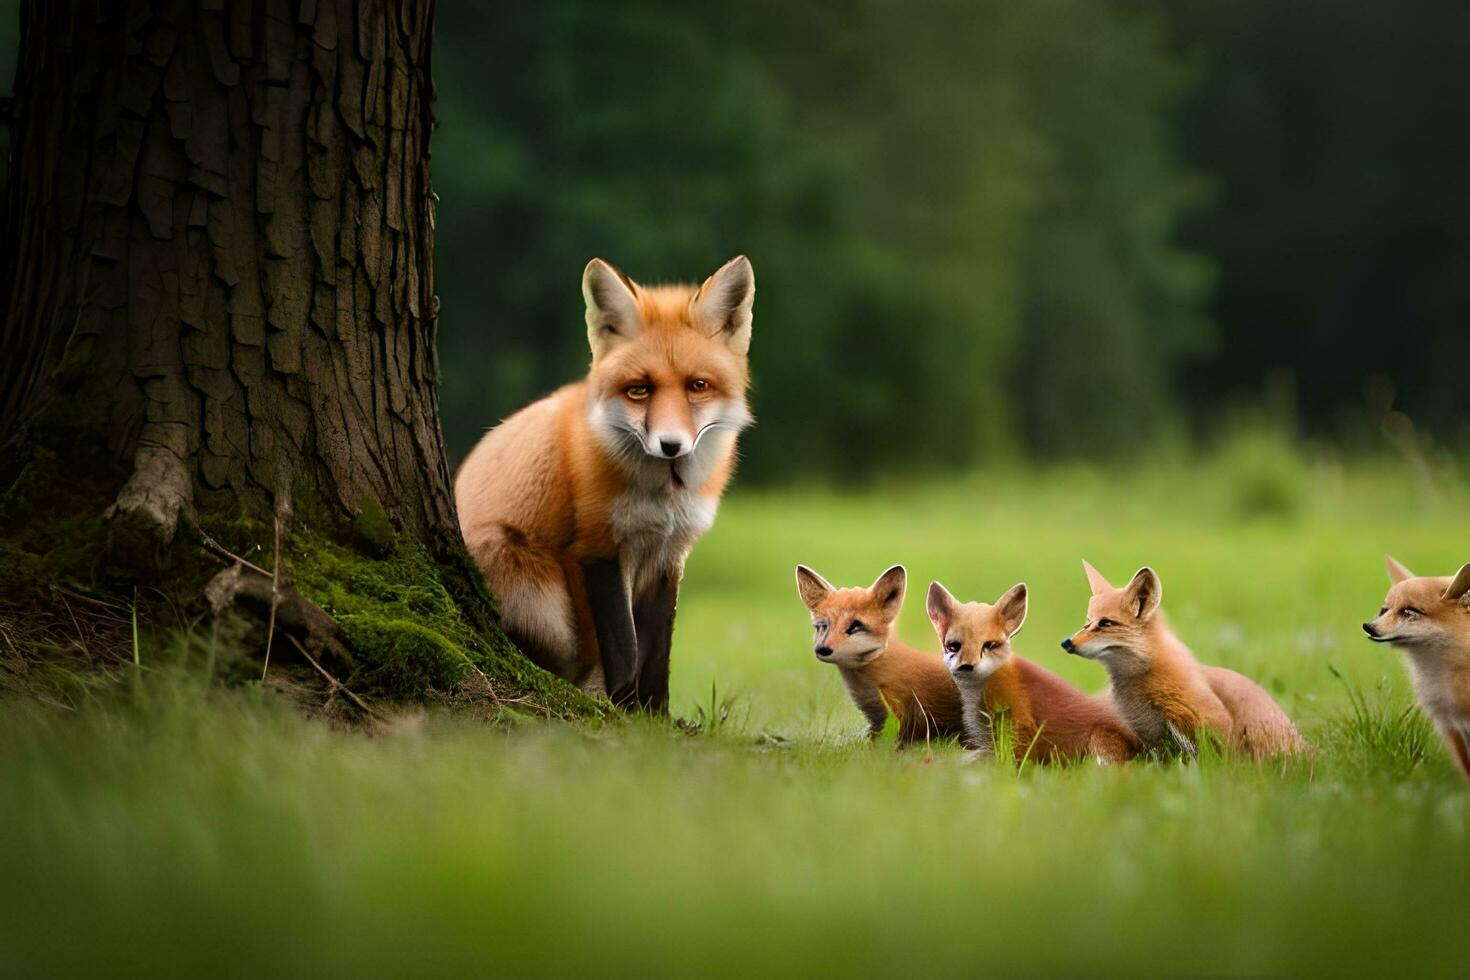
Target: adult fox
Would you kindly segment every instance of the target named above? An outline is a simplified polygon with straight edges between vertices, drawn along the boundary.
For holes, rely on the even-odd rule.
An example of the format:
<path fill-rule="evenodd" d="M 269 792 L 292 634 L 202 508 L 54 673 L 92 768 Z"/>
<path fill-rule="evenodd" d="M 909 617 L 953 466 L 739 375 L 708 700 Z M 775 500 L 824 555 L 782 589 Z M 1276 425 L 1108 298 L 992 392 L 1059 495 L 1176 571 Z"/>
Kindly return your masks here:
<path fill-rule="evenodd" d="M 591 691 L 605 693 L 618 705 L 667 711 L 669 655 L 678 589 L 687 553 L 710 526 L 734 465 L 737 434 L 752 421 L 746 398 L 755 277 L 749 260 L 739 255 L 699 285 L 641 286 L 600 258 L 589 262 L 581 279 L 592 364 L 585 380 L 570 384 L 515 414 L 487 433 L 464 461 L 455 483 L 456 501 L 466 545 L 500 604 L 505 631 L 537 664 Z"/>

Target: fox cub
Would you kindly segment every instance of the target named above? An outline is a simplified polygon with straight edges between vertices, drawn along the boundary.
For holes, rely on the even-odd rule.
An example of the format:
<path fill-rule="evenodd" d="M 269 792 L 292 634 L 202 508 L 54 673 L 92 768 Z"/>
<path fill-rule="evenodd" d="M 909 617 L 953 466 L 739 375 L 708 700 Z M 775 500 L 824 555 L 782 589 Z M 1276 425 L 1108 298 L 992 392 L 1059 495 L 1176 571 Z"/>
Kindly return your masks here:
<path fill-rule="evenodd" d="M 1417 577 L 1393 558 L 1385 556 L 1391 585 L 1378 616 L 1362 626 L 1372 641 L 1393 644 L 1405 653 L 1417 700 L 1442 737 L 1450 753 L 1465 775 L 1470 778 L 1470 564 L 1463 565 L 1453 577 Z"/>
<path fill-rule="evenodd" d="M 1066 651 L 1102 663 L 1110 676 L 1112 698 L 1120 714 L 1148 751 L 1175 750 L 1194 755 L 1201 729 L 1212 731 L 1234 749 L 1255 757 L 1304 752 L 1310 749 L 1289 719 L 1261 687 L 1232 670 L 1201 665 L 1168 626 L 1160 609 L 1162 586 L 1158 575 L 1151 568 L 1141 568 L 1125 588 L 1114 588 L 1091 564 L 1083 563 L 1092 592 L 1084 628 L 1061 642 Z"/>
<path fill-rule="evenodd" d="M 751 263 L 743 255 L 728 262 L 699 286 L 642 286 L 598 258 L 587 264 L 582 281 L 591 364 L 588 376 L 521 410 L 487 433 L 462 464 L 454 488 L 465 543 L 501 606 L 504 627 L 515 642 L 540 666 L 623 705 L 663 712 L 667 708 L 669 655 L 678 589 L 687 553 L 710 526 L 734 465 L 737 434 L 752 421 L 746 400 L 754 282 Z"/>
<path fill-rule="evenodd" d="M 994 721 L 1001 712 L 1011 720 L 1015 757 L 1047 762 L 1089 756 L 1106 763 L 1125 762 L 1139 752 L 1139 743 L 1107 699 L 1087 695 L 1057 675 L 1013 652 L 1011 642 L 1024 624 L 1029 600 L 1025 583 L 1015 585 L 991 605 L 976 602 L 960 603 L 937 580 L 929 586 L 926 609 L 944 651 L 944 657 L 962 699 L 967 746 L 986 756 L 994 754 Z"/>
<path fill-rule="evenodd" d="M 941 659 L 904 644 L 897 638 L 895 624 L 905 596 L 906 572 L 901 564 L 888 569 L 868 588 L 835 588 L 809 567 L 798 565 L 796 571 L 798 593 L 810 612 L 815 633 L 813 646 L 817 660 L 836 665 L 856 706 L 868 721 L 870 734 L 881 732 L 890 711 L 898 717 L 900 742 L 905 743 L 962 734 L 963 725 L 960 695 Z"/>

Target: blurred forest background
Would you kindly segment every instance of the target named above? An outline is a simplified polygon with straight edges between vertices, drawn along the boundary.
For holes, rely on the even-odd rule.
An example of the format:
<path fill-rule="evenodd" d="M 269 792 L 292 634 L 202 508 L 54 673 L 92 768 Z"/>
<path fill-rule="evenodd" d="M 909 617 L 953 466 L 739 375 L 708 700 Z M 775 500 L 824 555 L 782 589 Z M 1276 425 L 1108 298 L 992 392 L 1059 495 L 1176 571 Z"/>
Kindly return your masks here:
<path fill-rule="evenodd" d="M 968 467 L 1008 457 L 1120 459 L 1170 441 L 1208 438 L 1243 412 L 1352 451 L 1378 451 L 1389 437 L 1469 449 L 1470 195 L 1459 190 L 1470 155 L 1470 130 L 1457 121 L 1470 49 L 1470 5 L 1425 2 L 1098 2 L 1094 0 L 693 4 L 648 1 L 609 8 L 567 0 L 520 6 L 442 2 L 435 53 L 441 127 L 435 141 L 445 420 L 452 451 L 462 455 L 486 426 L 586 368 L 578 276 L 588 257 L 604 255 L 636 279 L 699 279 L 738 251 L 752 256 L 758 280 L 753 371 L 758 428 L 743 441 L 745 478 L 857 476 L 877 470 Z"/>
<path fill-rule="evenodd" d="M 1110 461 L 1207 440 L 1243 417 L 1355 453 L 1428 447 L 1442 455 L 1469 450 L 1470 195 L 1460 190 L 1470 134 L 1458 117 L 1470 55 L 1470 6 L 1429 2 L 1100 2 L 1096 0 L 691 4 L 655 0 L 608 6 L 568 0 L 509 5 L 443 0 L 434 51 L 440 127 L 434 139 L 444 425 L 456 461 L 486 427 L 586 368 L 579 277 L 586 260 L 601 254 L 639 280 L 699 279 L 736 252 L 752 256 L 758 283 L 753 375 L 759 428 L 745 440 L 745 478 L 846 477 L 903 470 L 956 469 L 1027 458 Z M 14 57 L 14 1 L 3 48 Z"/>

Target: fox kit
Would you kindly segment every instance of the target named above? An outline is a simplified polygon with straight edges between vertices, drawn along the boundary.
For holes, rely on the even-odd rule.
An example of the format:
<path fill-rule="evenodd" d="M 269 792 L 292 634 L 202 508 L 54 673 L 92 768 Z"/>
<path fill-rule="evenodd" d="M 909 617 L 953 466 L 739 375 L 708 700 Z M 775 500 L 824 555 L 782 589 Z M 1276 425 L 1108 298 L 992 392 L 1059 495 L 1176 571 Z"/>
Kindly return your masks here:
<path fill-rule="evenodd" d="M 1152 568 L 1141 568 L 1125 588 L 1114 588 L 1092 565 L 1083 562 L 1092 592 L 1085 627 L 1061 643 L 1067 652 L 1102 662 L 1110 676 L 1112 697 L 1119 712 L 1148 750 L 1177 750 L 1193 756 L 1201 729 L 1212 731 L 1238 750 L 1255 757 L 1308 751 L 1308 747 L 1289 719 L 1262 688 L 1235 671 L 1201 665 L 1167 625 L 1160 609 L 1162 585 Z"/>
<path fill-rule="evenodd" d="M 1106 698 L 1091 697 L 1043 667 L 1013 653 L 1011 641 L 1025 622 L 1028 601 L 1027 586 L 1018 583 L 992 604 L 958 602 L 939 582 L 932 582 L 925 607 L 941 643 L 946 663 L 962 698 L 967 746 L 986 756 L 994 753 L 993 722 L 998 712 L 1005 712 L 1013 725 L 1015 754 L 1018 760 L 1029 757 L 1039 761 L 1056 761 L 1089 755 L 1101 762 L 1124 762 L 1136 755 L 1140 744 Z"/>
<path fill-rule="evenodd" d="M 836 665 L 856 706 L 867 718 L 871 735 L 881 732 L 890 710 L 897 716 L 901 743 L 962 734 L 963 725 L 959 693 L 941 659 L 902 643 L 896 636 L 895 623 L 904 599 L 907 573 L 902 565 L 890 567 L 868 588 L 835 588 L 809 567 L 798 565 L 796 571 L 798 592 L 811 614 L 814 630 L 814 651 L 819 661 Z"/>
<path fill-rule="evenodd" d="M 669 656 L 678 587 L 688 551 L 712 524 L 720 497 L 733 471 L 737 433 L 751 422 L 746 400 L 754 282 L 751 263 L 742 255 L 728 262 L 699 286 L 641 286 L 599 258 L 588 263 L 581 281 L 592 362 L 586 380 L 564 387 L 518 412 L 486 434 L 465 460 L 455 482 L 456 501 L 466 545 L 501 605 L 503 624 L 513 640 L 540 666 L 623 705 L 658 711 L 667 709 Z"/>
<path fill-rule="evenodd" d="M 1418 703 L 1435 725 L 1460 769 L 1470 778 L 1470 564 L 1463 565 L 1454 577 L 1417 577 L 1390 556 L 1386 558 L 1391 587 L 1378 616 L 1362 626 L 1372 641 L 1393 644 L 1405 653 Z"/>

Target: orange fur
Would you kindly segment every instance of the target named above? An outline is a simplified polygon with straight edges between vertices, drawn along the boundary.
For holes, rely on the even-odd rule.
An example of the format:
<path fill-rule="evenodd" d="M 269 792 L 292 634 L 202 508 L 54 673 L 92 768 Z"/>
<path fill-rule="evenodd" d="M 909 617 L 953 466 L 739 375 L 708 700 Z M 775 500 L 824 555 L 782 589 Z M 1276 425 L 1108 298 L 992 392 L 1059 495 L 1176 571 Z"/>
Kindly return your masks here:
<path fill-rule="evenodd" d="M 1405 653 L 1418 704 L 1434 724 L 1453 760 L 1466 776 L 1470 778 L 1470 564 L 1464 565 L 1455 576 L 1418 577 L 1391 557 L 1386 557 L 1391 586 L 1377 617 L 1363 625 L 1371 640 L 1393 644 Z"/>
<path fill-rule="evenodd" d="M 1233 671 L 1200 665 L 1191 652 L 1170 629 L 1160 608 L 1163 587 L 1152 569 L 1142 568 L 1125 588 L 1114 589 L 1096 569 L 1084 562 L 1093 594 L 1088 607 L 1088 620 L 1082 629 L 1062 643 L 1068 651 L 1103 662 L 1111 678 L 1111 695 L 1119 713 L 1149 751 L 1182 751 L 1193 755 L 1203 732 L 1213 733 L 1234 749 L 1253 757 L 1308 752 L 1309 748 L 1287 716 L 1261 686 Z"/>
<path fill-rule="evenodd" d="M 965 706 L 966 744 L 984 754 L 994 749 L 994 719 L 1003 714 L 1011 726 L 1016 760 L 1058 762 L 1088 756 L 1110 763 L 1127 761 L 1140 751 L 1138 742 L 1107 699 L 1087 695 L 1057 675 L 1013 652 L 1011 642 L 1025 620 L 1028 597 L 1024 583 L 1013 587 L 994 604 L 957 602 L 937 581 L 930 586 L 926 608 L 945 654 L 945 659 Z"/>
<path fill-rule="evenodd" d="M 867 720 L 871 735 L 881 731 L 890 713 L 897 717 L 901 744 L 959 735 L 964 728 L 959 694 L 941 659 L 899 641 L 894 624 L 901 609 L 907 577 L 902 566 L 893 566 L 868 588 L 835 588 L 806 566 L 797 566 L 798 590 L 811 615 L 815 631 L 814 646 L 818 659 L 837 666 L 853 700 Z"/>
<path fill-rule="evenodd" d="M 747 424 L 748 350 L 753 277 L 743 256 L 727 264 L 701 286 L 641 287 L 598 259 L 589 264 L 583 283 L 593 361 L 586 380 L 564 387 L 518 412 L 486 434 L 466 458 L 455 480 L 456 501 L 466 545 L 500 604 L 507 633 L 542 666 L 595 691 L 602 685 L 600 656 L 580 564 L 583 559 L 619 559 L 630 597 L 635 601 L 658 575 L 680 576 L 686 554 L 712 522 L 718 501 L 734 470 L 737 431 Z M 660 432 L 679 441 L 679 458 L 658 456 Z"/>

